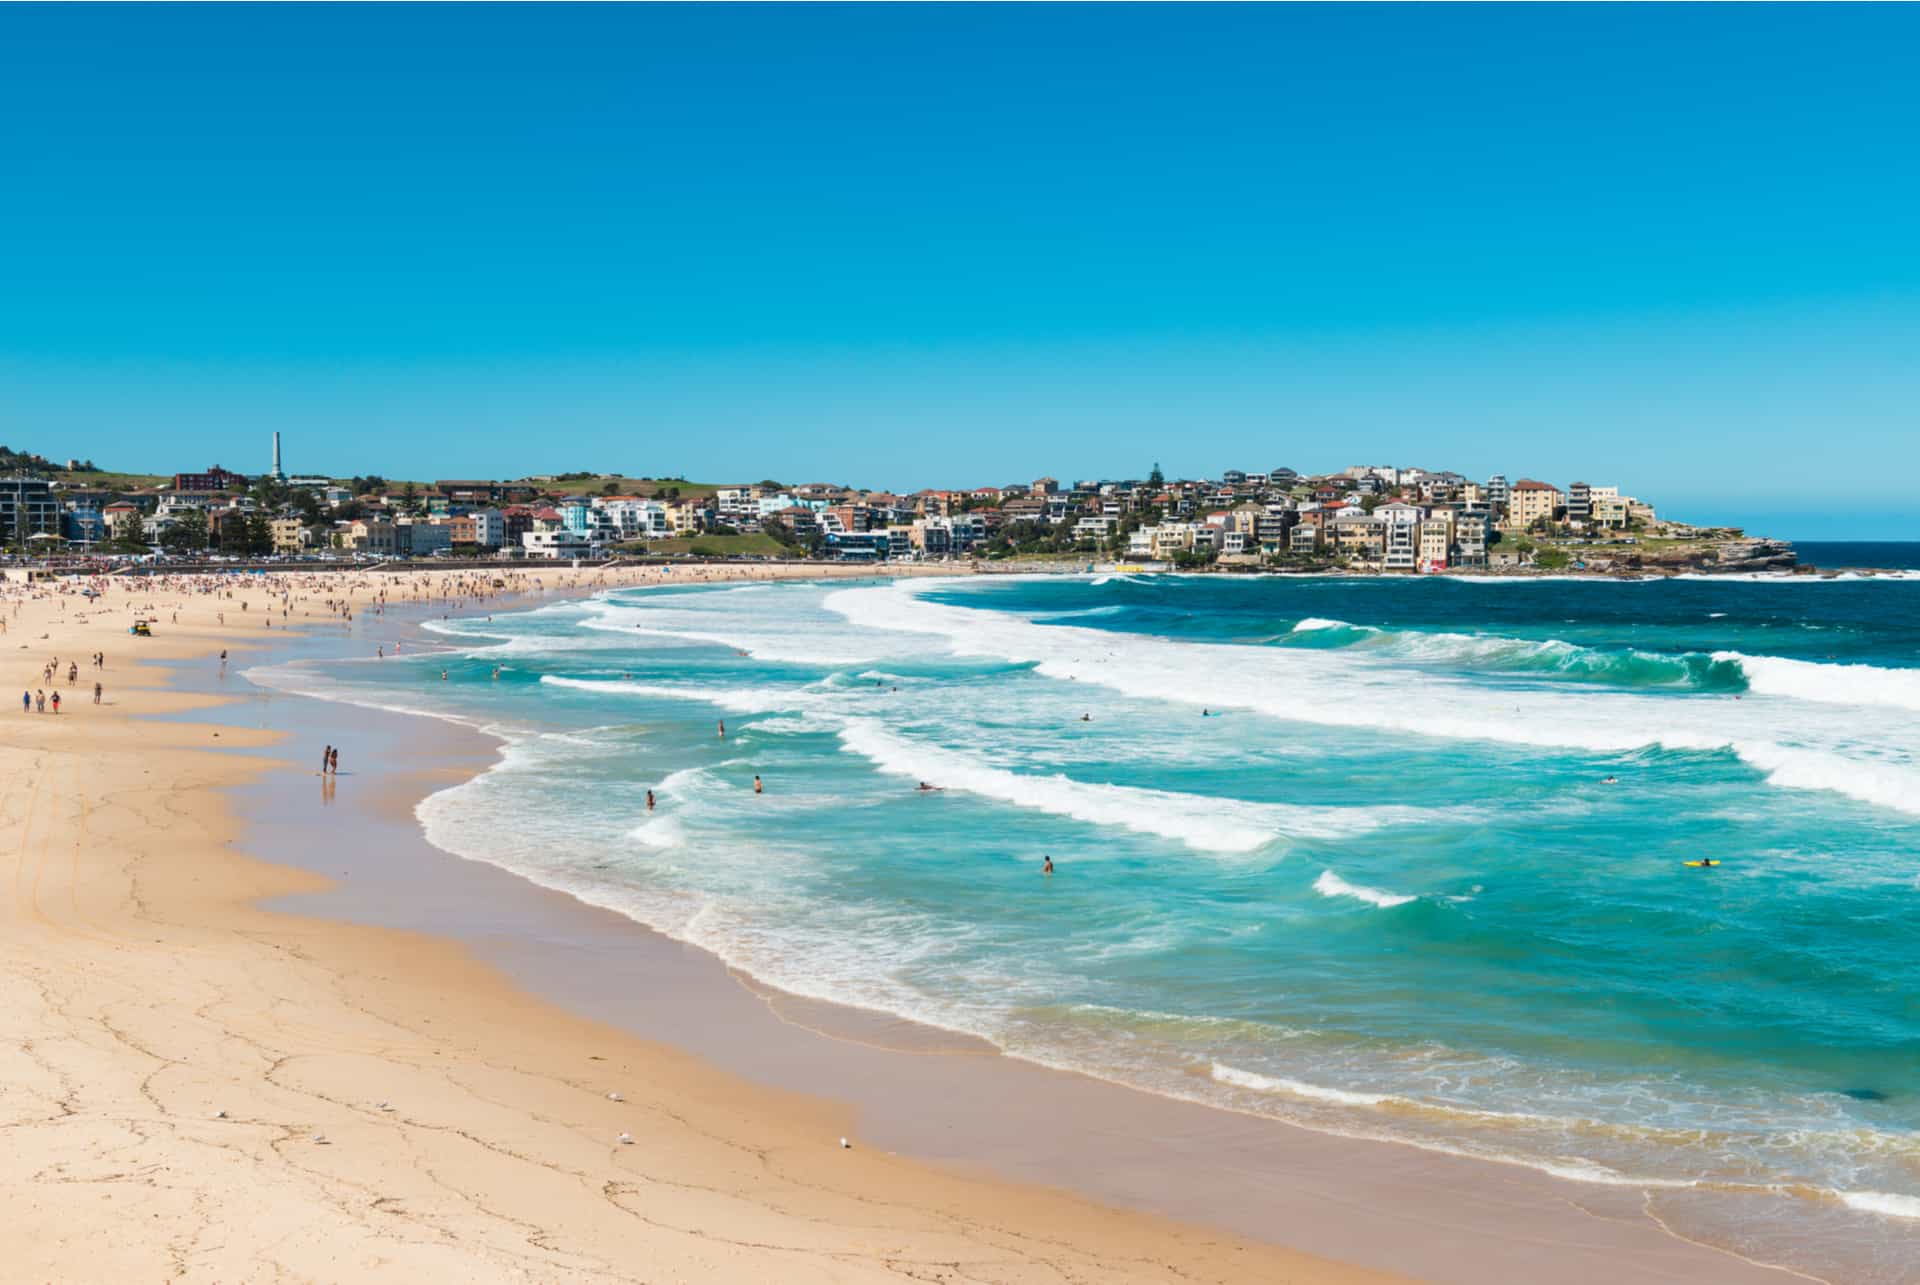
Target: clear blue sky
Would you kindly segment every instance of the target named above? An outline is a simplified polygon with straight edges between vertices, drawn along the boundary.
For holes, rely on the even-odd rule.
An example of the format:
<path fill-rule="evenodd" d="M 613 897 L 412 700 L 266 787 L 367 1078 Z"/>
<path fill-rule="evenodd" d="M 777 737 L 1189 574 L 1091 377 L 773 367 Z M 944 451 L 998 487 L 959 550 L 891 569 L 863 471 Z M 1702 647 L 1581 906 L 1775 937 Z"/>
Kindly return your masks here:
<path fill-rule="evenodd" d="M 266 467 L 268 433 L 283 430 L 291 469 L 432 477 L 591 469 L 912 487 L 1062 477 L 1387 462 L 1618 484 L 1684 516 L 1738 520 L 1785 535 L 1920 535 L 1920 166 L 1920 9 L 1902 6 L 238 7 L 0 7 L 0 442 L 129 468 Z"/>

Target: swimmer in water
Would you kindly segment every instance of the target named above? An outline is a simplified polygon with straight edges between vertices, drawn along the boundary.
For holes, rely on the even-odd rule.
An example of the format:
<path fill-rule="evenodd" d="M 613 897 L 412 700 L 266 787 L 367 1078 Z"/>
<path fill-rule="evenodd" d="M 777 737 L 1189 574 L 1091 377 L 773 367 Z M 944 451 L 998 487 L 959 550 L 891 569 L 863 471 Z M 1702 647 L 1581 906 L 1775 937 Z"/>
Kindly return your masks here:
<path fill-rule="evenodd" d="M 1602 783 L 1610 785 L 1619 783 L 1617 777 L 1610 775 L 1602 779 Z"/>
<path fill-rule="evenodd" d="M 1085 722 L 1089 722 L 1091 721 L 1089 713 L 1083 713 L 1080 721 Z"/>
<path fill-rule="evenodd" d="M 763 785 L 760 775 L 755 775 L 754 780 L 754 793 L 757 795 L 763 793 Z"/>
<path fill-rule="evenodd" d="M 1044 857 L 1043 862 L 1043 876 L 1051 877 L 1054 872 L 1054 866 L 1050 855 Z"/>
<path fill-rule="evenodd" d="M 719 720 L 717 726 L 717 734 L 719 739 L 724 739 L 726 734 L 725 729 L 724 720 Z"/>
<path fill-rule="evenodd" d="M 943 788 L 935 786 L 923 780 L 919 782 L 917 789 L 920 792 L 937 792 Z"/>
<path fill-rule="evenodd" d="M 655 795 L 653 790 L 648 789 L 646 793 L 646 806 L 648 811 L 651 812 L 655 809 Z"/>

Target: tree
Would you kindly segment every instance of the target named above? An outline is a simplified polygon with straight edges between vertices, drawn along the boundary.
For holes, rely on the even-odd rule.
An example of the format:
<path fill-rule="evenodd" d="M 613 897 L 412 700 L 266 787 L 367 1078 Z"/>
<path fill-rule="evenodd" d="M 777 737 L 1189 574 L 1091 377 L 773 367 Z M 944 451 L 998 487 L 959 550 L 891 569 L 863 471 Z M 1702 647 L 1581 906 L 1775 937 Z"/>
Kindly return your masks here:
<path fill-rule="evenodd" d="M 245 516 L 242 535 L 245 553 L 259 557 L 273 552 L 273 534 L 270 520 L 264 512 L 257 511 Z"/>
<path fill-rule="evenodd" d="M 1155 462 L 1148 477 L 1148 484 L 1156 488 L 1164 485 L 1164 476 L 1160 464 Z"/>
<path fill-rule="evenodd" d="M 422 511 L 423 507 L 414 484 L 410 481 L 404 484 L 399 499 L 399 508 L 402 513 L 409 516 L 418 516 Z"/>
<path fill-rule="evenodd" d="M 162 537 L 162 543 L 168 550 L 180 552 L 202 551 L 208 546 L 208 527 L 206 514 L 198 508 L 188 508 L 166 531 Z"/>
<path fill-rule="evenodd" d="M 290 501 L 294 509 L 305 524 L 314 525 L 322 521 L 323 514 L 322 503 L 318 495 L 310 489 L 302 489 L 292 493 Z"/>

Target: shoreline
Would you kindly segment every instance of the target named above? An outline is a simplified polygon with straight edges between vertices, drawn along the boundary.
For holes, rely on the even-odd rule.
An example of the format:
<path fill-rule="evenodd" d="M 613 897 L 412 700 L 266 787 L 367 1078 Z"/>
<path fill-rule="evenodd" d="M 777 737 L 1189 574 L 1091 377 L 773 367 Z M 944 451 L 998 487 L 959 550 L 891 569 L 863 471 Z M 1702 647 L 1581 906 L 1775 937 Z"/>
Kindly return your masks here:
<path fill-rule="evenodd" d="M 218 706 L 216 650 L 264 640 L 260 604 L 237 620 L 233 600 L 198 598 L 174 614 L 160 587 L 94 605 L 48 590 L 11 602 L 6 627 L 24 664 L 106 650 L 104 706 L 72 699 L 61 714 L 24 714 L 0 741 L 0 810 L 11 837 L 0 905 L 0 1198 L 14 1245 L 0 1279 L 355 1279 L 836 1281 L 1270 1279 L 1376 1285 L 1392 1277 L 1055 1192 L 899 1159 L 856 1139 L 851 1111 L 827 1099 L 752 1084 L 693 1056 L 542 1001 L 455 940 L 269 909 L 275 898 L 323 892 L 330 878 L 262 859 L 232 810 L 233 790 L 272 780 L 320 786 L 303 752 L 244 698 Z M 372 765 L 349 758 L 331 792 L 332 821 L 381 812 Z M 129 640 L 125 623 L 151 599 L 167 610 L 153 640 Z M 352 825 L 288 824 L 336 853 Z M 444 726 L 423 724 L 425 741 L 445 744 Z"/>
<path fill-rule="evenodd" d="M 1208 1223 L 1229 1232 L 1301 1246 L 1328 1257 L 1462 1282 L 1523 1273 L 1533 1279 L 1592 1279 L 1597 1265 L 1569 1269 L 1563 1260 L 1595 1222 L 1640 1223 L 1651 1239 L 1604 1238 L 1610 1272 L 1631 1279 L 1629 1262 L 1648 1267 L 1647 1280 L 1664 1278 L 1661 1250 L 1681 1244 L 1704 1255 L 1681 1273 L 1695 1280 L 1785 1279 L 1790 1274 L 1679 1238 L 1641 1215 L 1637 1185 L 1613 1190 L 1553 1177 L 1528 1166 L 1450 1155 L 1399 1142 L 1356 1138 L 1235 1112 L 1021 1059 L 973 1037 L 884 1012 L 790 994 L 740 972 L 705 950 L 493 863 L 444 852 L 428 844 L 409 806 L 401 823 L 427 862 L 439 864 L 435 889 L 445 895 L 445 880 L 479 884 L 497 902 L 517 888 L 534 893 L 545 910 L 518 922 L 518 931 L 538 940 L 594 941 L 594 948 L 564 952 L 567 968 L 517 949 L 488 949 L 484 933 L 462 925 L 460 911 L 421 926 L 424 931 L 453 936 L 506 970 L 516 982 L 583 1015 L 608 1019 L 765 1083 L 848 1101 L 862 1110 L 863 1128 L 878 1143 L 922 1159 L 1070 1189 L 1082 1196 Z M 1440 1183 L 1470 1191 L 1471 1199 L 1421 1198 L 1421 1222 L 1452 1219 L 1450 1236 L 1461 1241 L 1499 1241 L 1502 1221 L 1517 1206 L 1564 1238 L 1548 1261 L 1517 1263 L 1455 1245 L 1463 1270 L 1433 1270 L 1431 1243 L 1404 1255 L 1382 1255 L 1373 1243 L 1385 1218 L 1320 1227 L 1328 1212 L 1406 1203 L 1415 1171 L 1421 1186 Z M 629 978 L 613 956 L 635 949 L 702 997 L 696 1007 L 704 1017 L 720 1009 L 738 1029 L 719 1036 L 686 1014 L 622 1000 L 623 978 L 640 985 L 645 968 Z M 1273 1220 L 1284 1201 L 1244 1196 L 1247 1183 L 1298 1184 L 1300 1172 L 1347 1171 L 1329 1190 L 1293 1193 L 1299 1231 L 1274 1237 Z M 348 888 L 288 908 L 386 923 L 386 891 L 355 894 Z M 900 1071 L 859 1064 L 879 1045 L 882 1053 L 969 1063 L 928 1077 L 903 1099 Z M 1207 1137 L 1208 1162 L 1171 1147 L 1144 1172 L 1141 1153 L 1159 1135 Z M 952 1118 L 941 1130 L 916 1127 L 909 1116 L 937 1094 Z M 795 1027 L 857 1052 L 799 1048 L 788 1038 Z M 966 1102 L 968 1078 L 993 1084 L 993 1109 Z M 1062 1138 L 1053 1120 L 1077 1111 L 1087 1116 L 1076 1136 Z M 1493 1217 L 1470 1208 L 1490 1197 L 1511 1205 Z M 1149 1135 L 1112 1148 L 1109 1136 L 1130 1128 Z M 1212 1181 L 1208 1168 L 1229 1167 L 1233 1182 Z M 395 713 L 383 718 L 436 722 L 435 716 Z M 420 643 L 442 649 L 446 639 L 422 632 Z M 1007 1101 L 1049 1107 L 1008 1113 Z M 835 1090 L 846 1085 L 869 1086 L 863 1095 Z M 495 734 L 475 732 L 473 738 L 504 744 Z"/>
<path fill-rule="evenodd" d="M 328 721 L 313 706 L 366 726 L 364 707 L 276 694 L 186 716 L 184 668 L 163 686 L 168 735 L 224 731 L 220 796 L 253 793 L 270 829 L 323 842 L 314 853 L 338 860 L 340 830 L 382 842 L 350 846 L 369 856 L 407 847 L 415 887 L 399 898 L 350 868 L 321 880 L 278 854 L 263 866 L 258 818 L 239 840 L 245 901 L 178 902 L 198 912 L 223 908 L 249 924 L 242 936 L 273 935 L 355 994 L 362 1018 L 405 997 L 422 1003 L 410 1040 L 436 1022 L 458 1027 L 461 1052 L 497 1070 L 501 1046 L 525 1045 L 529 1028 L 560 1042 L 639 1044 L 630 1067 L 654 1058 L 683 1072 L 699 1096 L 725 1080 L 730 1120 L 757 1094 L 774 1095 L 773 1119 L 807 1119 L 810 1148 L 839 1131 L 854 1136 L 855 1150 L 807 1160 L 830 1171 L 877 1159 L 892 1167 L 881 1186 L 903 1210 L 979 1196 L 992 1210 L 1038 1208 L 1051 1249 L 1091 1256 L 1102 1279 L 1160 1279 L 1178 1269 L 1217 1279 L 1376 1280 L 1372 1267 L 1437 1280 L 1786 1280 L 1789 1274 L 1672 1237 L 1640 1213 L 1637 1191 L 1606 1191 L 1492 1164 L 1328 1135 L 1169 1099 L 928 1037 L 866 1013 L 747 987 L 716 957 L 500 869 L 432 849 L 411 815 L 420 797 L 490 766 L 493 758 L 437 720 L 381 712 L 404 752 L 373 803 L 356 813 L 341 804 L 327 827 L 296 814 L 275 791 L 315 788 L 311 773 L 281 771 L 267 728 L 239 726 L 263 705 L 293 701 L 302 732 Z M 424 905 L 449 903 L 448 881 L 469 886 L 462 932 L 417 922 Z M 860 1253 L 828 1255 L 825 1279 L 852 1279 L 872 1263 Z M 401 960 L 431 959 L 437 993 L 400 979 Z M 1015 1253 L 986 1272 L 989 1279 L 1027 1279 L 1028 1258 Z M 634 970 L 582 992 L 577 984 L 617 958 Z M 348 941 L 389 971 L 359 969 L 334 955 Z M 569 1103 L 576 1117 L 624 1117 L 604 1100 Z M 636 1153 L 607 1145 L 603 1133 L 593 1155 L 618 1166 Z M 456 993 L 491 1013 L 448 1015 L 445 1000 Z M 381 929 L 354 927 L 377 909 L 404 921 Z M 1103 1256 L 1118 1234 L 1130 1249 L 1124 1265 Z M 677 998 L 667 1009 L 635 1004 L 655 992 Z M 10 1173 L 0 1191 L 10 1204 L 22 1190 Z M 904 1163 L 882 1153 L 891 1145 L 915 1158 Z M 901 1066 L 922 1074 L 903 1089 Z"/>

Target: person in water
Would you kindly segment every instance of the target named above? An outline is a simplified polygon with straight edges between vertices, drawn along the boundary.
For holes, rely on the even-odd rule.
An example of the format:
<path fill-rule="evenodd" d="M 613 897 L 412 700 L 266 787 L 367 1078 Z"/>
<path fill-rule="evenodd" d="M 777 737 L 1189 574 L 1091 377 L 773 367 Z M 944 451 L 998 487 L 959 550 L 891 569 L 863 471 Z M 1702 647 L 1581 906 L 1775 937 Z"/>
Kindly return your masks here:
<path fill-rule="evenodd" d="M 1083 713 L 1080 721 L 1085 722 L 1091 722 L 1090 713 Z"/>
<path fill-rule="evenodd" d="M 1604 784 L 1608 784 L 1610 785 L 1619 783 L 1617 777 L 1610 775 L 1602 779 Z"/>
<path fill-rule="evenodd" d="M 655 796 L 652 790 L 648 789 L 646 793 L 646 806 L 649 813 L 655 809 Z"/>
<path fill-rule="evenodd" d="M 724 719 L 718 721 L 717 726 L 717 734 L 719 739 L 724 739 L 726 734 L 725 730 Z"/>
<path fill-rule="evenodd" d="M 763 786 L 761 777 L 756 774 L 754 778 L 754 793 L 757 795 L 763 793 Z"/>
<path fill-rule="evenodd" d="M 1043 857 L 1043 876 L 1051 876 L 1054 872 L 1054 866 L 1050 855 Z"/>

